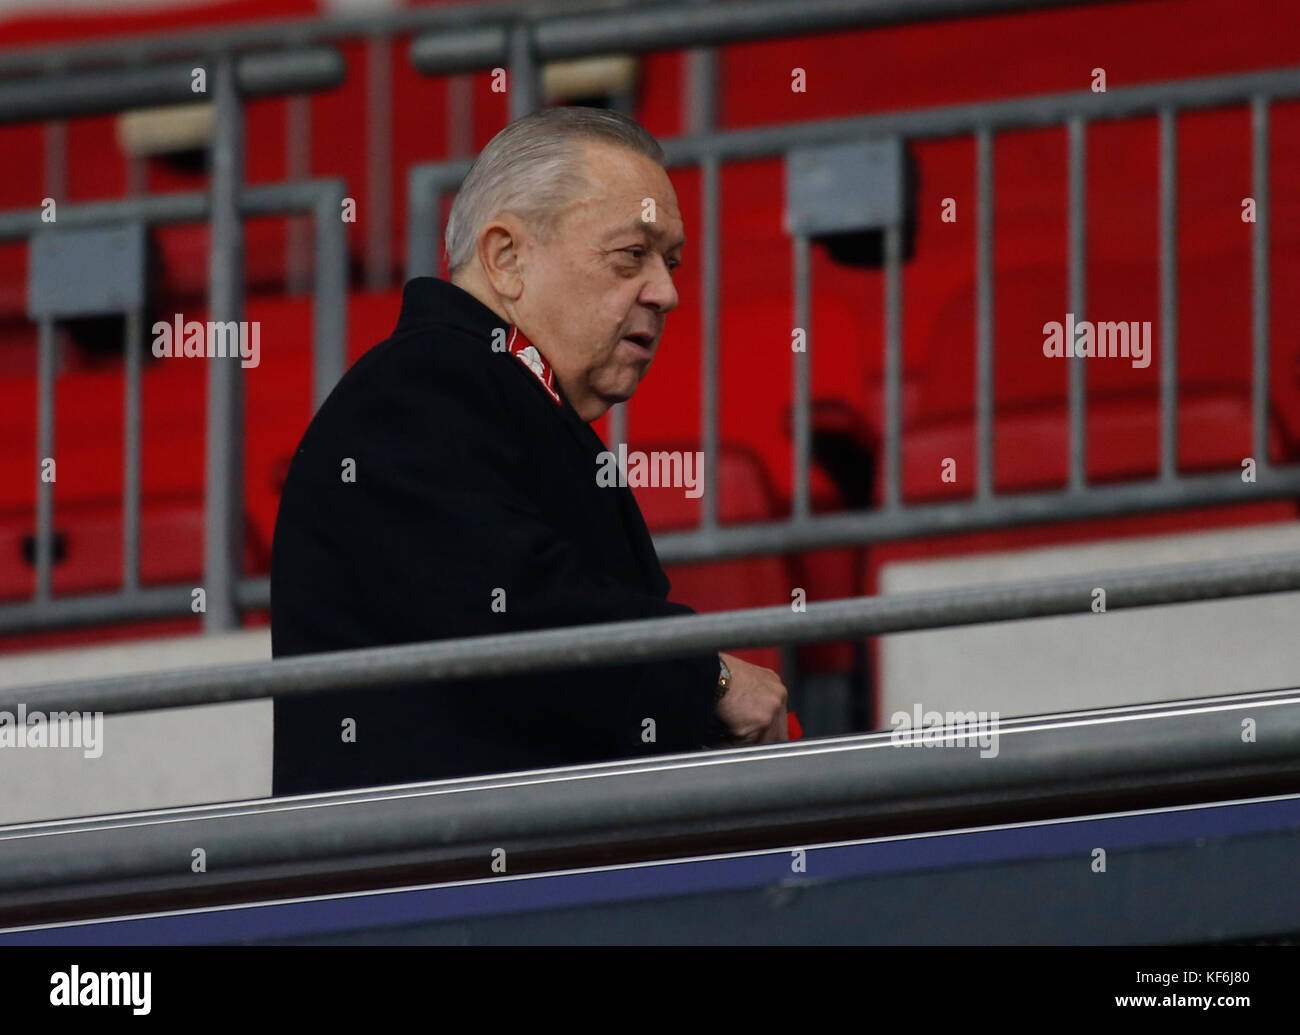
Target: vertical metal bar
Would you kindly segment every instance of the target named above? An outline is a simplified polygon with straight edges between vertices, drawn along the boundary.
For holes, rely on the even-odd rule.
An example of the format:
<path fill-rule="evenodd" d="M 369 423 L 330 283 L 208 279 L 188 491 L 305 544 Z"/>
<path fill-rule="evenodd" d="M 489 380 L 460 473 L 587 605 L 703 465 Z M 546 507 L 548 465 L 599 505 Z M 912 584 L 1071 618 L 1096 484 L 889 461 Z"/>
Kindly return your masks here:
<path fill-rule="evenodd" d="M 392 61 L 391 36 L 376 33 L 367 39 L 367 75 L 366 82 L 367 126 L 367 167 L 366 176 L 368 199 L 366 280 L 369 290 L 378 291 L 387 288 L 391 275 L 390 261 L 392 205 L 391 175 L 392 163 Z"/>
<path fill-rule="evenodd" d="M 794 351 L 793 388 L 793 519 L 797 522 L 807 518 L 811 512 L 810 499 L 811 428 L 810 411 L 810 353 L 812 342 L 812 330 L 810 326 L 810 241 L 804 232 L 795 232 L 792 237 L 794 316 L 795 328 L 802 332 L 802 350 Z"/>
<path fill-rule="evenodd" d="M 46 197 L 53 198 L 57 204 L 62 204 L 67 198 L 68 148 L 68 125 L 66 120 L 47 121 L 44 126 L 44 151 L 43 186 Z M 65 71 L 65 62 L 55 59 L 46 66 L 47 75 L 53 76 Z"/>
<path fill-rule="evenodd" d="M 67 198 L 67 122 L 62 119 L 46 123 L 44 128 L 45 146 L 44 178 L 43 183 L 47 197 L 55 198 L 56 203 L 61 203 Z"/>
<path fill-rule="evenodd" d="M 901 483 L 901 444 L 902 430 L 901 407 L 902 356 L 901 341 L 902 299 L 902 227 L 894 223 L 884 229 L 884 254 L 885 266 L 884 289 L 885 387 L 885 507 L 891 509 L 898 507 L 902 502 Z"/>
<path fill-rule="evenodd" d="M 447 110 L 446 115 L 447 137 L 447 153 L 450 158 L 468 157 L 473 150 L 474 136 L 474 89 L 472 76 L 459 75 L 450 77 L 447 81 Z"/>
<path fill-rule="evenodd" d="M 209 359 L 206 443 L 205 540 L 205 631 L 217 631 L 235 628 L 239 622 L 235 593 L 242 551 L 242 446 L 243 412 L 241 369 L 238 359 Z M 211 189 L 210 320 L 243 321 L 243 232 L 239 204 L 243 178 L 243 112 L 236 86 L 234 56 L 224 52 L 211 63 L 215 83 Z"/>
<path fill-rule="evenodd" d="M 146 158 L 136 155 L 131 155 L 127 157 L 126 172 L 126 194 L 131 197 L 141 197 L 149 192 L 148 163 Z"/>
<path fill-rule="evenodd" d="M 976 495 L 979 500 L 989 500 L 993 494 L 993 421 L 994 387 L 993 332 L 994 308 L 993 281 L 993 135 L 989 127 L 981 127 L 976 136 L 977 164 L 977 241 L 977 374 L 976 395 L 977 417 L 977 466 Z"/>
<path fill-rule="evenodd" d="M 1069 144 L 1069 306 L 1076 325 L 1086 318 L 1086 125 L 1081 117 L 1074 116 L 1068 122 Z M 1070 489 L 1083 490 L 1087 484 L 1086 414 L 1086 357 L 1076 356 L 1069 361 L 1070 469 Z M 1075 342 L 1066 341 L 1067 356 L 1072 355 Z"/>
<path fill-rule="evenodd" d="M 719 329 L 720 232 L 719 225 L 720 199 L 720 158 L 711 150 L 702 160 L 701 169 L 703 241 L 701 332 L 703 344 L 702 356 L 701 447 L 705 460 L 704 487 L 701 515 L 701 528 L 714 528 L 719 519 L 720 434 L 720 342 Z"/>
<path fill-rule="evenodd" d="M 142 442 L 141 376 L 143 349 L 143 313 L 139 308 L 126 312 L 123 346 L 125 357 L 123 513 L 123 587 L 129 591 L 138 588 L 140 569 L 140 538 Z"/>
<path fill-rule="evenodd" d="M 474 149 L 475 108 L 474 81 L 471 76 L 452 76 L 447 82 L 447 102 L 446 121 L 447 133 L 446 152 L 449 160 L 472 157 Z M 426 222 L 418 228 L 421 234 L 428 228 L 437 228 L 441 221 L 441 194 L 420 201 L 428 206 L 420 215 Z M 428 269 L 413 273 L 409 268 L 407 276 L 426 275 L 438 276 L 441 272 L 441 260 L 435 257 L 437 246 L 428 250 L 432 258 Z M 408 244 L 408 257 L 417 254 Z M 414 199 L 408 198 L 408 209 Z M 433 193 L 427 188 L 425 194 Z M 437 235 L 441 241 L 441 230 Z M 417 228 L 412 224 L 413 232 Z"/>
<path fill-rule="evenodd" d="M 474 147 L 475 109 L 474 79 L 470 76 L 452 76 L 447 83 L 447 110 L 446 115 L 448 160 L 473 156 Z M 437 229 L 441 221 L 441 194 L 431 197 L 428 202 L 427 226 Z M 427 275 L 438 276 L 442 270 L 441 261 L 435 256 L 427 272 L 413 273 L 408 270 L 408 277 L 416 275 Z M 436 247 L 429 249 L 431 256 L 438 251 Z M 414 251 L 408 246 L 408 255 L 415 255 Z M 442 239 L 442 231 L 438 229 L 438 240 Z M 408 206 L 412 203 L 408 197 Z"/>
<path fill-rule="evenodd" d="M 341 182 L 335 190 L 322 191 L 315 205 L 314 217 L 316 246 L 313 299 L 313 408 L 320 406 L 343 374 L 346 363 L 347 293 L 348 266 L 346 225 L 341 218 L 341 205 L 346 190 Z"/>
<path fill-rule="evenodd" d="M 627 442 L 627 413 L 624 403 L 617 403 L 610 408 L 610 419 L 608 427 L 609 444 L 616 453 L 619 445 Z"/>
<path fill-rule="evenodd" d="M 440 194 L 420 166 L 414 166 L 408 176 L 407 199 L 407 251 L 405 275 L 406 279 L 422 276 L 437 276 L 440 270 L 439 254 L 440 230 Z"/>
<path fill-rule="evenodd" d="M 288 179 L 292 181 L 307 180 L 311 174 L 312 124 L 312 100 L 309 94 L 290 96 L 286 101 L 286 167 Z M 287 289 L 290 294 L 301 295 L 310 290 L 312 261 L 311 252 L 312 229 L 310 217 L 293 212 L 288 216 L 286 246 Z"/>
<path fill-rule="evenodd" d="M 513 121 L 537 109 L 539 103 L 540 89 L 539 76 L 532 43 L 532 28 L 530 23 L 521 19 L 512 26 L 510 37 L 510 56 L 508 104 L 509 118 Z"/>
<path fill-rule="evenodd" d="M 687 74 L 682 94 L 685 110 L 681 121 L 692 134 L 711 131 L 716 127 L 717 113 L 717 60 L 715 48 L 705 47 L 690 50 L 687 55 Z M 692 0 L 696 3 L 707 4 L 712 0 Z"/>
<path fill-rule="evenodd" d="M 1257 468 L 1261 469 L 1269 465 L 1268 438 L 1270 342 L 1270 284 L 1269 247 L 1270 191 L 1269 170 L 1270 142 L 1269 99 L 1263 95 L 1254 97 L 1252 104 L 1252 174 L 1256 216 L 1252 231 L 1252 310 L 1253 352 L 1252 401 L 1253 421 L 1253 447 Z"/>
<path fill-rule="evenodd" d="M 1177 168 L 1177 135 L 1176 112 L 1167 106 L 1160 111 L 1160 275 L 1161 346 L 1162 352 L 1160 371 L 1161 405 L 1161 479 L 1172 480 L 1177 476 L 1178 444 L 1178 343 Z"/>
<path fill-rule="evenodd" d="M 39 324 L 37 399 L 37 416 L 38 422 L 36 475 L 37 479 L 35 560 L 36 564 L 36 588 L 35 599 L 39 602 L 48 600 L 51 595 L 53 552 L 53 481 L 47 480 L 45 461 L 54 459 L 55 439 L 55 414 L 56 330 L 53 317 L 43 315 Z M 57 467 L 50 477 L 57 477 Z"/>
<path fill-rule="evenodd" d="M 701 338 L 703 345 L 701 356 L 701 449 L 705 459 L 704 488 L 700 521 L 700 528 L 715 529 L 719 520 L 720 442 L 720 157 L 711 150 L 701 156 L 701 205 L 703 221 Z M 682 99 L 685 105 L 683 123 L 691 134 L 709 134 L 715 129 L 717 113 L 717 70 L 716 51 L 712 48 L 696 48 L 687 54 L 688 69 Z M 693 0 L 697 3 L 707 3 L 711 0 Z"/>
<path fill-rule="evenodd" d="M 147 155 L 129 154 L 126 157 L 126 194 L 131 197 L 141 197 L 149 192 L 149 161 Z M 149 60 L 147 49 L 134 47 L 129 52 L 128 63 L 130 68 L 139 69 L 146 68 Z"/>

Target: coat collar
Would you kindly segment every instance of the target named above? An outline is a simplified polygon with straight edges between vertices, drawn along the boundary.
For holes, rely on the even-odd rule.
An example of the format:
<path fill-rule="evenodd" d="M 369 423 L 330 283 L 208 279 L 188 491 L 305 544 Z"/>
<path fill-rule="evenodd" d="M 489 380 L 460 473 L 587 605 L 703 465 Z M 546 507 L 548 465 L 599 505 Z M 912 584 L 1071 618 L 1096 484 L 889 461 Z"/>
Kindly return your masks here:
<path fill-rule="evenodd" d="M 523 368 L 529 371 L 555 405 L 571 411 L 548 360 L 517 326 L 505 320 L 479 299 L 453 283 L 433 277 L 417 277 L 404 284 L 401 310 L 394 335 L 423 326 L 451 325 L 482 338 L 489 349 L 497 332 L 507 351 L 519 361 Z"/>

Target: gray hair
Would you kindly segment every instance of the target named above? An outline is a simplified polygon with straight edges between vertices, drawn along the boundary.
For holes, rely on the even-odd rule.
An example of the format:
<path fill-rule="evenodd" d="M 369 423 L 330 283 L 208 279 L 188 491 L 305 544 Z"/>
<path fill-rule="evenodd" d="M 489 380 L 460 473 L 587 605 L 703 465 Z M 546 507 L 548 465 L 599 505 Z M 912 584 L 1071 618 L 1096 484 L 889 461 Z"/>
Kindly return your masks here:
<path fill-rule="evenodd" d="M 574 106 L 542 109 L 513 121 L 495 135 L 474 161 L 453 202 L 444 237 L 452 276 L 462 270 L 473 256 L 481 227 L 504 211 L 511 211 L 544 240 L 549 240 L 557 228 L 562 210 L 588 186 L 580 149 L 572 145 L 579 140 L 602 141 L 632 149 L 664 166 L 665 156 L 661 146 L 647 130 L 631 118 L 613 110 Z"/>

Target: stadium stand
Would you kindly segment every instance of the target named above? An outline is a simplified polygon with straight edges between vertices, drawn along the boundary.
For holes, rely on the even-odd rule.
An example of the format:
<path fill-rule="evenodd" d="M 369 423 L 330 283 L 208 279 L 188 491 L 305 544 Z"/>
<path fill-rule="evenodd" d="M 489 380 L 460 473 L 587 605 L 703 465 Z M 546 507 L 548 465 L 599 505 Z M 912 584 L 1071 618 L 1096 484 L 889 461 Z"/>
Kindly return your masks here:
<path fill-rule="evenodd" d="M 1300 343 L 1288 317 L 1289 289 L 1300 273 L 1300 82 L 1293 5 L 1282 0 L 1182 0 L 1173 34 L 1167 0 L 1009 4 L 975 0 L 964 17 L 914 18 L 903 4 L 771 4 L 771 25 L 743 30 L 726 16 L 746 0 L 710 4 L 589 2 L 527 6 L 415 3 L 350 21 L 307 0 L 240 1 L 96 13 L 0 13 L 0 150 L 8 156 L 0 187 L 0 654 L 36 666 L 42 649 L 136 642 L 141 657 L 113 660 L 111 699 L 124 744 L 158 735 L 136 711 L 257 699 L 247 674 L 240 690 L 164 675 L 147 658 L 162 636 L 232 635 L 231 659 L 269 658 L 267 573 L 280 485 L 319 395 L 331 339 L 348 364 L 392 331 L 405 277 L 446 271 L 440 237 L 459 169 L 514 115 L 539 104 L 606 104 L 632 113 L 666 145 L 690 243 L 664 345 L 636 398 L 595 424 L 605 441 L 644 450 L 711 448 L 716 489 L 707 502 L 636 490 L 679 599 L 706 613 L 850 600 L 886 608 L 899 585 L 951 591 L 892 624 L 864 612 L 815 636 L 759 622 L 741 655 L 781 671 L 813 737 L 867 733 L 952 668 L 898 652 L 899 639 L 945 623 L 1062 616 L 1064 604 L 1008 606 L 1037 592 L 1019 585 L 952 620 L 970 565 L 992 554 L 1076 579 L 1176 547 L 1194 561 L 1201 534 L 1221 534 L 1211 573 L 1155 572 L 1125 607 L 1300 589 L 1294 568 L 1232 545 L 1254 529 L 1286 549 L 1300 491 Z M 344 192 L 357 208 L 332 272 L 318 219 L 296 202 L 244 211 L 242 255 L 221 247 L 206 212 L 184 219 L 105 210 L 104 222 L 146 225 L 144 330 L 156 319 L 246 319 L 261 324 L 261 364 L 241 374 L 242 410 L 211 389 L 207 366 L 152 358 L 142 335 L 138 572 L 125 573 L 130 525 L 126 402 L 130 380 L 123 312 L 93 315 L 42 327 L 31 308 L 32 246 L 45 198 L 82 212 L 192 194 L 211 204 L 288 183 Z M 197 105 L 168 86 L 149 101 L 99 110 L 90 92 L 53 115 L 21 92 L 34 82 L 54 98 L 81 74 L 109 89 L 124 69 L 161 70 L 180 58 L 224 69 L 216 38 L 235 53 L 283 64 L 273 85 L 223 103 Z M 1151 325 L 1150 363 L 1044 361 L 1044 324 L 1070 313 Z M 817 217 L 845 225 L 807 232 L 795 154 L 882 143 L 896 200 L 865 175 L 832 184 Z M 125 775 L 89 811 L 195 806 L 236 795 L 217 781 L 179 801 Z M 1260 612 L 1237 600 L 1217 613 L 1229 664 L 1234 631 L 1258 625 Z M 228 492 L 212 492 L 213 428 L 239 463 Z M 267 713 L 251 706 L 225 724 L 226 742 L 265 734 Z M 242 139 L 242 181 L 221 181 L 213 151 Z M 190 612 L 190 589 L 224 583 L 226 602 L 200 618 Z M 309 47 L 338 58 L 339 75 L 307 73 L 293 62 Z M 37 479 L 45 417 L 59 466 L 53 488 Z M 1043 691 L 1041 712 L 1091 707 L 1086 686 L 1079 696 Z M 237 564 L 221 560 L 217 514 L 238 526 Z M 83 669 L 51 649 L 48 681 L 86 677 Z M 1185 627 L 1153 647 L 1152 665 L 1186 651 Z M 70 792 L 22 820 L 72 816 Z M 1022 650 L 1055 657 L 1026 621 Z M 1250 787 L 1271 794 L 1293 777 L 1289 769 Z M 811 347 L 792 352 L 792 332 L 802 319 Z M 627 35 L 631 15 L 658 43 Z M 343 316 L 322 327 L 322 297 Z M 500 91 L 496 68 L 509 66 L 512 90 Z M 861 195 L 884 207 L 862 218 Z M 243 289 L 213 290 L 228 273 Z M 39 578 L 48 546 L 49 594 Z M 509 50 L 509 31 L 533 49 Z"/>

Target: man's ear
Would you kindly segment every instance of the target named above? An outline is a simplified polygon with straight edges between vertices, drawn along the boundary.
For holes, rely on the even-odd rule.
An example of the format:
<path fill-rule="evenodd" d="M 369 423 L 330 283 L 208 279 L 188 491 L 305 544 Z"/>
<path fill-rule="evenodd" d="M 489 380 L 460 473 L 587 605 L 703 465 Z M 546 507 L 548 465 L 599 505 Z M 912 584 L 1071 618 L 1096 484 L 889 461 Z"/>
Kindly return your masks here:
<path fill-rule="evenodd" d="M 478 255 L 480 263 L 490 284 L 497 294 L 512 301 L 517 300 L 523 292 L 523 270 L 520 251 L 523 240 L 523 227 L 518 221 L 507 214 L 486 224 L 481 228 L 478 238 Z"/>

